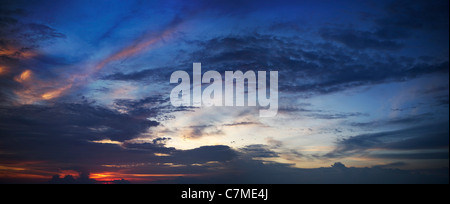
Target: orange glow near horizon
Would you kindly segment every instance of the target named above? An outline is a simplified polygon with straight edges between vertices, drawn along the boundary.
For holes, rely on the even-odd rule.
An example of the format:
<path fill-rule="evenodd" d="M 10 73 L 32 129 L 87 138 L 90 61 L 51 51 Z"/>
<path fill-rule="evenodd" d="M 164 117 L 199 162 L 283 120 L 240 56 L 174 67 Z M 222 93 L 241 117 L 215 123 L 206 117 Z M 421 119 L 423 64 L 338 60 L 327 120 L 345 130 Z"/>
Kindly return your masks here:
<path fill-rule="evenodd" d="M 80 173 L 78 171 L 70 170 L 60 170 L 60 173 L 58 175 L 61 177 L 69 176 L 69 175 L 75 178 L 79 177 Z"/>
<path fill-rule="evenodd" d="M 20 162 L 6 162 L 0 165 L 0 179 L 6 179 L 6 180 L 10 179 L 29 182 L 37 182 L 39 183 L 49 181 L 51 178 L 51 176 L 56 174 L 59 172 L 54 172 L 50 170 L 46 170 L 46 169 L 39 166 L 46 162 L 42 161 L 24 161 Z"/>
<path fill-rule="evenodd" d="M 101 182 L 105 182 L 124 179 L 130 181 L 140 182 L 153 181 L 158 180 L 162 178 L 181 177 L 195 177 L 202 176 L 199 174 L 130 174 L 115 172 L 103 172 L 99 173 L 92 173 L 90 174 L 90 178 Z"/>

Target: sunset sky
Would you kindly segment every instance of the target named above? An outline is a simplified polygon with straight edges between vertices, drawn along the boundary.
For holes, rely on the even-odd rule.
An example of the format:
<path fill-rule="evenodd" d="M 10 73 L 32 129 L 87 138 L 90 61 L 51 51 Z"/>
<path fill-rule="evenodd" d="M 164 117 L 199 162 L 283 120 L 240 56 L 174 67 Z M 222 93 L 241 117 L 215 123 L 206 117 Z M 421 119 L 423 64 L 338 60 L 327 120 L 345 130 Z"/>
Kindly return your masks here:
<path fill-rule="evenodd" d="M 408 183 L 449 183 L 449 0 L 442 0 L 310 1 L 229 0 L 149 1 L 74 0 L 68 1 L 46 0 L 0 0 L 0 183 L 24 183 L 67 182 L 70 174 L 78 182 L 109 182 L 123 179 L 132 183 Z M 277 117 L 259 118 L 259 107 L 173 107 L 170 102 L 170 92 L 177 84 L 169 84 L 171 74 L 179 69 L 192 74 L 193 62 L 202 62 L 202 73 L 214 69 L 222 74 L 226 71 L 279 71 L 279 107 Z"/>

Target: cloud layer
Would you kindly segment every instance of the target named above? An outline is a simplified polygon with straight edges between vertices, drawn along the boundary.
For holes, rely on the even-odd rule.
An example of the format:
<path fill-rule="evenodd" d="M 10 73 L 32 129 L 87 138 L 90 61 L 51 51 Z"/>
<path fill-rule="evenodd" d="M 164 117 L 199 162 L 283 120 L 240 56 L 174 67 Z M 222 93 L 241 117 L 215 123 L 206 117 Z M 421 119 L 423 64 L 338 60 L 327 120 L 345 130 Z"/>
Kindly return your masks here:
<path fill-rule="evenodd" d="M 397 0 L 364 2 L 352 1 L 246 1 L 203 0 L 166 2 L 134 1 L 89 2 L 85 1 L 0 1 L 0 182 L 101 183 L 405 183 L 448 183 L 448 104 L 448 74 L 449 70 L 448 47 L 448 0 L 410 1 Z M 174 84 L 169 83 L 170 75 L 178 69 L 191 73 L 193 62 L 201 62 L 203 71 L 279 71 L 279 109 L 277 118 L 260 119 L 253 108 L 216 108 L 171 107 L 169 94 Z"/>

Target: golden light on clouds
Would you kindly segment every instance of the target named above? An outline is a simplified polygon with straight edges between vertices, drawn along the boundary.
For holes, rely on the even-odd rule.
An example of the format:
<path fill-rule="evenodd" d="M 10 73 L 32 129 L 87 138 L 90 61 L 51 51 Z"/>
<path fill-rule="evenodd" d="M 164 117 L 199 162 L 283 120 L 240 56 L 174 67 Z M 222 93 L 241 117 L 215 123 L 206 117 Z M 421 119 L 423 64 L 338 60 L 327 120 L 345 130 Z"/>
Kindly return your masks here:
<path fill-rule="evenodd" d="M 26 50 L 20 49 L 16 47 L 12 46 L 9 46 L 5 49 L 0 49 L 0 56 L 6 56 L 12 58 L 29 59 L 34 57 L 38 55 L 39 54 L 35 51 L 31 50 Z"/>
<path fill-rule="evenodd" d="M 0 55 L 5 55 L 9 56 L 16 55 L 17 51 L 8 49 L 2 49 L 4 50 L 0 50 Z"/>
<path fill-rule="evenodd" d="M 93 141 L 90 142 L 101 144 L 113 144 L 122 145 L 122 142 L 117 141 L 113 141 L 109 139 L 105 139 L 101 140 Z"/>
<path fill-rule="evenodd" d="M 155 156 L 160 157 L 166 157 L 170 156 L 170 154 L 160 153 L 154 153 Z"/>
<path fill-rule="evenodd" d="M 165 38 L 169 36 L 174 32 L 175 28 L 169 28 L 160 35 L 155 37 L 154 36 L 150 37 L 145 40 L 133 44 L 105 58 L 85 72 L 81 73 L 73 74 L 64 80 L 62 79 L 51 82 L 41 81 L 37 79 L 33 79 L 33 84 L 20 91 L 15 92 L 19 99 L 19 103 L 24 104 L 29 104 L 45 100 L 50 100 L 61 97 L 63 95 L 72 88 L 88 83 L 91 75 L 103 69 L 108 63 L 138 54 L 151 48 L 151 46 L 161 41 Z M 30 70 L 26 70 L 19 75 L 15 77 L 14 80 L 21 83 L 31 80 L 33 72 Z M 121 97 L 133 91 L 133 86 L 116 90 L 113 94 L 113 97 Z M 28 51 L 26 52 L 20 52 L 20 56 L 24 58 L 32 57 L 36 55 L 36 53 Z M 4 74 L 7 68 L 1 67 L 0 74 Z M 13 54 L 9 50 L 7 54 Z"/>
<path fill-rule="evenodd" d="M 50 100 L 58 97 L 64 93 L 66 91 L 72 87 L 72 84 L 69 84 L 69 85 L 59 88 L 55 90 L 50 91 L 43 94 L 42 94 L 41 98 L 45 100 Z"/>
<path fill-rule="evenodd" d="M 30 79 L 32 75 L 32 71 L 30 70 L 26 70 L 23 72 L 18 76 L 17 76 L 13 79 L 16 79 L 14 80 L 20 83 L 22 83 Z"/>

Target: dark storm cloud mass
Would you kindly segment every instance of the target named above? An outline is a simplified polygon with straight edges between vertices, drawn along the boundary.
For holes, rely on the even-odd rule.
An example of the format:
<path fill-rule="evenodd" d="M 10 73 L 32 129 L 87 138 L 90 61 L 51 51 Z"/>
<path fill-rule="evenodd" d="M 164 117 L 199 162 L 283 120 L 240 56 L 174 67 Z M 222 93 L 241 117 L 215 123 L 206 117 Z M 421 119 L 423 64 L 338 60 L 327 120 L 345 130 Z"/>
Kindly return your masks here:
<path fill-rule="evenodd" d="M 7 163 L 15 160 L 34 161 L 48 161 L 60 166 L 53 168 L 60 168 L 68 164 L 87 168 L 98 165 L 98 162 L 112 163 L 119 162 L 127 162 L 132 157 L 139 161 L 146 156 L 139 151 L 132 150 L 127 152 L 118 146 L 113 144 L 100 144 L 90 142 L 95 141 L 109 139 L 115 141 L 122 141 L 136 137 L 149 128 L 158 125 L 157 122 L 144 119 L 137 119 L 130 115 L 122 114 L 112 110 L 87 104 L 56 104 L 52 106 L 31 105 L 19 107 L 1 107 L 0 145 L 5 154 L 1 154 L 1 161 Z M 156 151 L 158 146 L 155 146 Z"/>
<path fill-rule="evenodd" d="M 158 122 L 135 118 L 129 115 L 119 113 L 115 111 L 102 107 L 96 106 L 92 106 L 88 104 L 56 104 L 52 106 L 47 106 L 31 105 L 11 108 L 7 107 L 1 109 L 2 113 L 1 119 L 2 125 L 2 131 L 4 135 L 11 135 L 12 138 L 16 134 L 24 135 L 45 134 L 55 137 L 63 136 L 72 137 L 76 137 L 77 139 L 94 140 L 109 139 L 117 141 L 122 141 L 133 138 L 150 127 L 158 125 Z"/>
<path fill-rule="evenodd" d="M 165 147 L 165 143 L 171 138 L 156 138 L 150 143 L 131 143 L 124 140 L 132 139 L 138 137 L 140 133 L 144 133 L 151 127 L 158 126 L 157 122 L 139 118 L 132 115 L 119 113 L 112 110 L 87 104 L 55 104 L 51 107 L 47 106 L 32 105 L 19 107 L 1 107 L 0 145 L 2 152 L 0 158 L 1 164 L 13 164 L 23 162 L 44 161 L 48 162 L 46 169 L 50 172 L 56 172 L 60 169 L 82 170 L 86 172 L 103 170 L 108 169 L 101 165 L 113 165 L 132 166 L 136 164 L 144 165 L 142 171 L 154 171 L 158 173 L 184 173 L 191 171 L 198 173 L 208 171 L 197 168 L 191 169 L 187 168 L 173 169 L 165 164 L 183 165 L 200 164 L 211 162 L 226 162 L 236 157 L 237 153 L 228 146 L 206 146 L 188 150 L 178 150 L 174 148 Z M 82 180 L 66 178 L 54 178 L 51 183 L 69 183 L 66 179 L 74 183 L 86 183 Z M 108 139 L 115 141 L 124 141 L 122 144 L 108 143 Z M 156 153 L 168 155 L 163 157 L 154 156 Z M 44 171 L 35 171 L 39 174 L 47 175 Z M 23 172 L 34 172 L 32 169 Z"/>

